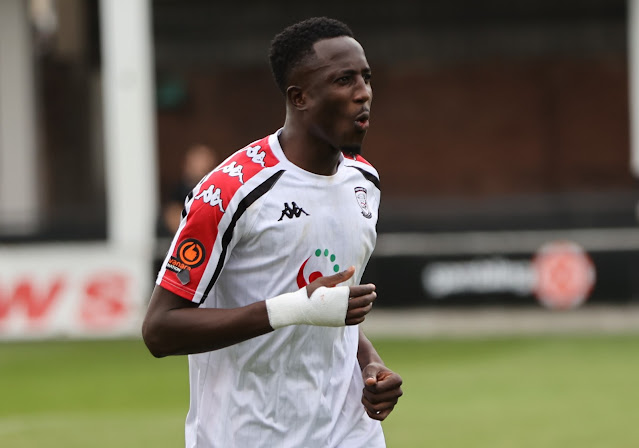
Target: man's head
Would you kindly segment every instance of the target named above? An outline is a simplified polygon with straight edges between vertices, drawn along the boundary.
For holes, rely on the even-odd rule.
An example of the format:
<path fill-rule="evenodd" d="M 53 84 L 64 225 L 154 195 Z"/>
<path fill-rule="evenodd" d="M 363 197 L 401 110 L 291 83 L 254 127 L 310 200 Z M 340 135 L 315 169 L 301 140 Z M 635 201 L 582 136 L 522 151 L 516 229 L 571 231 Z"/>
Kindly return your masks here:
<path fill-rule="evenodd" d="M 320 40 L 344 36 L 353 37 L 353 33 L 347 25 L 339 21 L 324 17 L 314 17 L 290 26 L 285 29 L 275 37 L 271 43 L 269 58 L 275 81 L 281 92 L 285 94 L 288 86 L 292 70 L 304 60 L 313 54 L 313 45 Z"/>
<path fill-rule="evenodd" d="M 362 141 L 367 130 L 372 93 L 370 82 L 370 70 L 362 47 L 353 37 L 351 30 L 344 24 L 336 20 L 325 18 L 312 18 L 288 27 L 274 38 L 271 45 L 270 57 L 271 65 L 276 82 L 287 99 L 287 122 L 294 122 L 296 127 L 301 127 L 315 138 L 347 152 L 359 153 Z"/>

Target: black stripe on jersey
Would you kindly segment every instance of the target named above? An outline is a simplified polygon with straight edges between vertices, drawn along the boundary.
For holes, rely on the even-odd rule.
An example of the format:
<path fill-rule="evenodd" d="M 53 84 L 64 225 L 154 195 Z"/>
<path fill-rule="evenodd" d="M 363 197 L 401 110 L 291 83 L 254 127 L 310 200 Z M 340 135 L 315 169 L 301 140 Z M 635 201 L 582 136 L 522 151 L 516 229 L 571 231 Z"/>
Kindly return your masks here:
<path fill-rule="evenodd" d="M 231 241 L 236 224 L 245 211 L 257 200 L 271 189 L 285 171 L 286 170 L 280 170 L 254 189 L 245 197 L 241 200 L 222 238 L 222 250 L 216 268 L 210 281 L 200 301 L 200 305 L 204 302 L 216 282 L 223 267 L 226 256 L 227 248 Z"/>
<path fill-rule="evenodd" d="M 186 204 L 192 199 L 194 195 L 193 191 L 191 191 L 187 196 L 185 200 L 185 206 L 182 211 L 181 216 L 182 220 L 183 219 L 186 217 L 187 213 L 186 208 Z"/>
<path fill-rule="evenodd" d="M 361 168 L 348 165 L 352 168 L 354 168 L 361 172 L 364 177 L 372 183 L 381 191 L 380 182 L 378 178 L 369 172 Z"/>

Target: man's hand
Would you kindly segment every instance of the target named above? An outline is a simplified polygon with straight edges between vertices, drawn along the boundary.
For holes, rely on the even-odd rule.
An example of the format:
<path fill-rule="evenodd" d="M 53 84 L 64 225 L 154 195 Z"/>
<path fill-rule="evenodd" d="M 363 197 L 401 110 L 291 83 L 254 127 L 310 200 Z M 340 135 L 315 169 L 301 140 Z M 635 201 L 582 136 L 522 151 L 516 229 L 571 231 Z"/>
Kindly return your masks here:
<path fill-rule="evenodd" d="M 346 325 L 356 325 L 363 322 L 367 314 L 371 311 L 373 302 L 377 296 L 375 291 L 376 287 L 372 284 L 350 286 L 349 299 L 345 322 Z M 306 286 L 308 297 L 310 297 L 316 289 L 322 286 L 327 287 L 333 287 L 350 279 L 354 275 L 355 269 L 352 265 L 346 270 L 330 276 L 324 276 L 317 279 Z"/>
<path fill-rule="evenodd" d="M 382 421 L 387 417 L 396 405 L 398 400 L 403 394 L 401 387 L 403 381 L 399 375 L 393 372 L 380 363 L 370 363 L 362 371 L 363 378 L 365 386 L 363 390 L 362 402 L 369 417 L 376 420 Z"/>

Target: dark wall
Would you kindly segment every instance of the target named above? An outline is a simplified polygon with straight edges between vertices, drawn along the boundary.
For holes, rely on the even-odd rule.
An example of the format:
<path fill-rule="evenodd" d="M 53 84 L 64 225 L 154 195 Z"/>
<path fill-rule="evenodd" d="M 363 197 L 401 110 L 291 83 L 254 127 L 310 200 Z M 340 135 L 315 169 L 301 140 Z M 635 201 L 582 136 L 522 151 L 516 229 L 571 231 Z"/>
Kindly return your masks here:
<path fill-rule="evenodd" d="M 270 38 L 285 25 L 307 16 L 325 14 L 346 20 L 364 45 L 373 70 L 374 97 L 370 132 L 365 143 L 365 156 L 380 170 L 385 203 L 400 220 L 428 226 L 429 216 L 423 201 L 446 198 L 451 221 L 458 222 L 470 205 L 486 199 L 507 198 L 495 208 L 505 211 L 516 197 L 546 198 L 564 194 L 562 201 L 540 200 L 539 220 L 559 225 L 559 214 L 573 213 L 565 225 L 577 225 L 595 215 L 603 217 L 602 225 L 634 223 L 630 205 L 637 199 L 635 182 L 629 171 L 628 90 L 626 52 L 625 1 L 491 2 L 374 2 L 366 8 L 329 1 L 321 6 L 252 0 L 239 6 L 216 7 L 205 1 L 183 2 L 155 1 L 154 6 L 157 68 L 160 87 L 164 80 L 177 80 L 184 97 L 173 106 L 160 109 L 157 117 L 163 190 L 177 178 L 182 151 L 195 142 L 206 142 L 225 155 L 281 127 L 284 116 L 283 100 L 271 79 L 266 57 Z"/>
<path fill-rule="evenodd" d="M 470 64 L 429 71 L 418 67 L 374 67 L 372 125 L 365 146 L 365 156 L 379 167 L 387 196 L 457 195 L 470 196 L 574 190 L 631 188 L 633 181 L 629 172 L 629 148 L 626 62 L 618 58 L 604 60 L 533 61 L 517 63 Z M 276 129 L 283 123 L 284 113 L 283 99 L 274 86 L 268 71 L 255 68 L 186 74 L 187 97 L 181 107 L 158 113 L 158 129 L 164 182 L 170 180 L 182 150 L 195 141 L 205 141 L 227 154 Z"/>

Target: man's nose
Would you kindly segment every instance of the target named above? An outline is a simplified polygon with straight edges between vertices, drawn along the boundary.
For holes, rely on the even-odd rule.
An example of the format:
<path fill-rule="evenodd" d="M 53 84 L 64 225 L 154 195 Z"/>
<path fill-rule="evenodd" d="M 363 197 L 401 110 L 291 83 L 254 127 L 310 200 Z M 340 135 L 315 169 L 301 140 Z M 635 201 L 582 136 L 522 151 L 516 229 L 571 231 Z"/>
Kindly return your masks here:
<path fill-rule="evenodd" d="M 371 100 L 372 96 L 372 88 L 369 82 L 367 82 L 363 77 L 359 77 L 356 86 L 355 101 L 361 103 L 365 103 Z"/>

